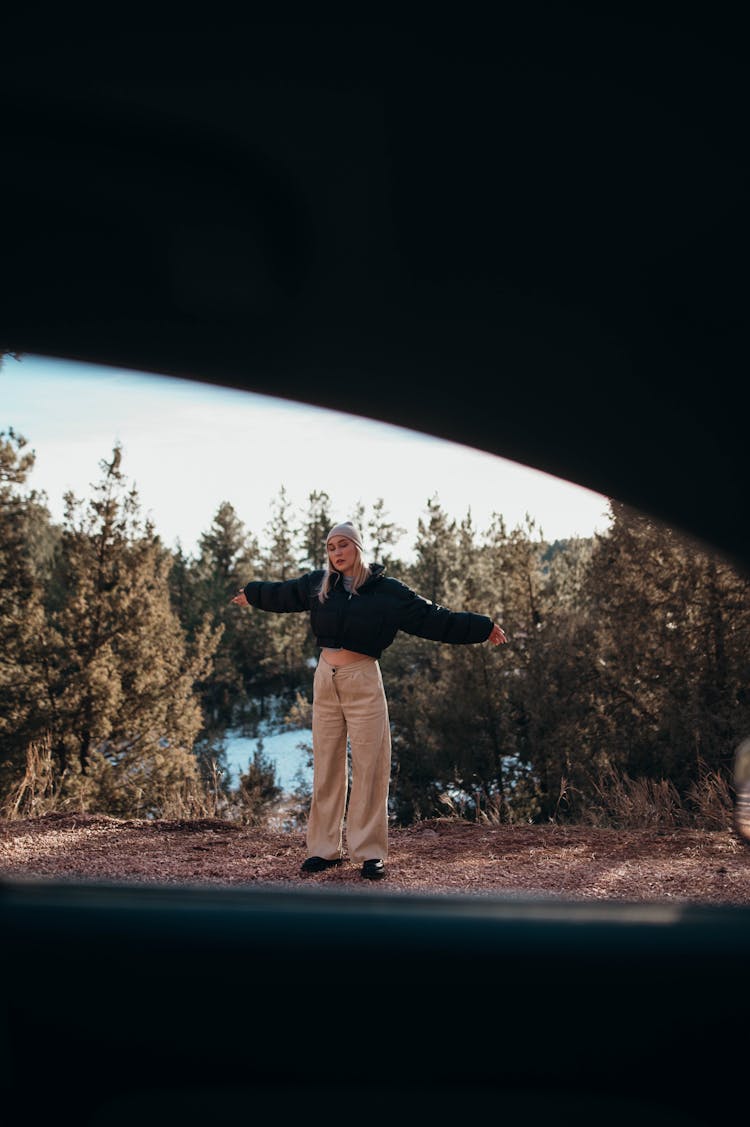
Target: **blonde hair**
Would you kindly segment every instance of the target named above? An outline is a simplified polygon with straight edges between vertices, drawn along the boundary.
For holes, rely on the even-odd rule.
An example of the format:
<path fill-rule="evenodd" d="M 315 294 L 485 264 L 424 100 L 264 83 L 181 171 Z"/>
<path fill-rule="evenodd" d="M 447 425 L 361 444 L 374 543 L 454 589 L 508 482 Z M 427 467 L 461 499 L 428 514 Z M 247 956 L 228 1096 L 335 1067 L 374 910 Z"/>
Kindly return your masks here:
<path fill-rule="evenodd" d="M 357 594 L 358 589 L 370 576 L 370 568 L 368 564 L 362 547 L 352 540 L 355 547 L 356 557 L 352 576 L 351 595 Z M 331 567 L 330 560 L 327 555 L 325 570 L 318 593 L 319 602 L 323 603 L 327 599 L 336 576 L 341 574 Z"/>

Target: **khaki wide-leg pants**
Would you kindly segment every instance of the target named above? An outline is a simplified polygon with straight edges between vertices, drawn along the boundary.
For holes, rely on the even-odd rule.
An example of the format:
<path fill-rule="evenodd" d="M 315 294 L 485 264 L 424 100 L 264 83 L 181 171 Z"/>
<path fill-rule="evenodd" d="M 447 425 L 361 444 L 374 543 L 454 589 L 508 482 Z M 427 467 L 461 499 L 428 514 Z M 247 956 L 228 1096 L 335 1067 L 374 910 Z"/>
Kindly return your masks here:
<path fill-rule="evenodd" d="M 346 840 L 350 859 L 357 863 L 376 858 L 386 859 L 388 852 L 387 800 L 390 778 L 391 746 L 388 710 L 379 663 L 369 658 L 339 667 L 328 664 L 321 656 L 315 673 L 313 691 L 313 792 L 306 837 L 308 855 L 332 859 L 341 856 L 344 820 L 346 812 Z M 351 747 L 352 783 L 347 812 L 346 806 L 348 783 L 347 756 L 347 736 Z"/>

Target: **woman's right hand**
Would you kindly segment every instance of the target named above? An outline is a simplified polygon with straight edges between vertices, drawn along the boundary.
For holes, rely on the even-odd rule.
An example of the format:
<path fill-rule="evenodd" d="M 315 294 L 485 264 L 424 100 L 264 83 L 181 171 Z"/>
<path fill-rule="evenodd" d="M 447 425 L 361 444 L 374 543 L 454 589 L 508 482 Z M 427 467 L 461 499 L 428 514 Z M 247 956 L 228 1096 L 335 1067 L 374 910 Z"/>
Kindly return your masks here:
<path fill-rule="evenodd" d="M 231 604 L 242 606 L 248 606 L 249 604 L 243 588 L 231 599 Z"/>

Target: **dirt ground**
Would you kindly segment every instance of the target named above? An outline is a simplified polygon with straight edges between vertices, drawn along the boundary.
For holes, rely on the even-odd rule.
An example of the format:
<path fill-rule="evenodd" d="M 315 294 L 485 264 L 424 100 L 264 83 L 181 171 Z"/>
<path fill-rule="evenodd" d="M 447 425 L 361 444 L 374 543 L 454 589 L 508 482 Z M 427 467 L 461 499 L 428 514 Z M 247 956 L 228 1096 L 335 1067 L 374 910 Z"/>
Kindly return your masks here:
<path fill-rule="evenodd" d="M 571 900 L 672 901 L 719 904 L 750 905 L 750 847 L 733 832 L 630 830 L 555 826 L 491 826 L 446 819 L 435 819 L 392 831 L 387 877 L 376 888 L 410 893 L 559 898 Z M 311 876 L 299 873 L 305 854 L 304 834 L 253 829 L 218 820 L 170 821 L 121 820 L 95 815 L 52 814 L 34 819 L 0 822 L 0 878 L 149 883 L 179 885 L 347 887 L 353 891 L 373 887 L 359 876 L 359 867 L 345 860 L 342 867 Z"/>

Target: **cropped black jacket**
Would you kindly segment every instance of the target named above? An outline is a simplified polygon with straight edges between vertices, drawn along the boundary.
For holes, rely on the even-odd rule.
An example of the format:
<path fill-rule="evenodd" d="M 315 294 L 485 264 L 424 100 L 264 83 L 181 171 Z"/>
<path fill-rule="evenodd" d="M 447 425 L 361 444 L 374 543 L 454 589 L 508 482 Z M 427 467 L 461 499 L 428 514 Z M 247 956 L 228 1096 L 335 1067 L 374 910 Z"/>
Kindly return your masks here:
<path fill-rule="evenodd" d="M 316 570 L 289 581 L 250 581 L 244 589 L 248 602 L 261 610 L 279 613 L 309 611 L 311 628 L 319 647 L 343 648 L 376 658 L 392 643 L 398 631 L 449 644 L 471 644 L 486 641 L 492 629 L 492 620 L 486 616 L 469 612 L 453 612 L 420 596 L 403 583 L 386 575 L 382 565 L 376 564 L 370 567 L 370 577 L 353 595 L 346 591 L 340 576 L 336 576 L 327 599 L 321 604 L 318 594 L 324 574 L 323 570 Z"/>

